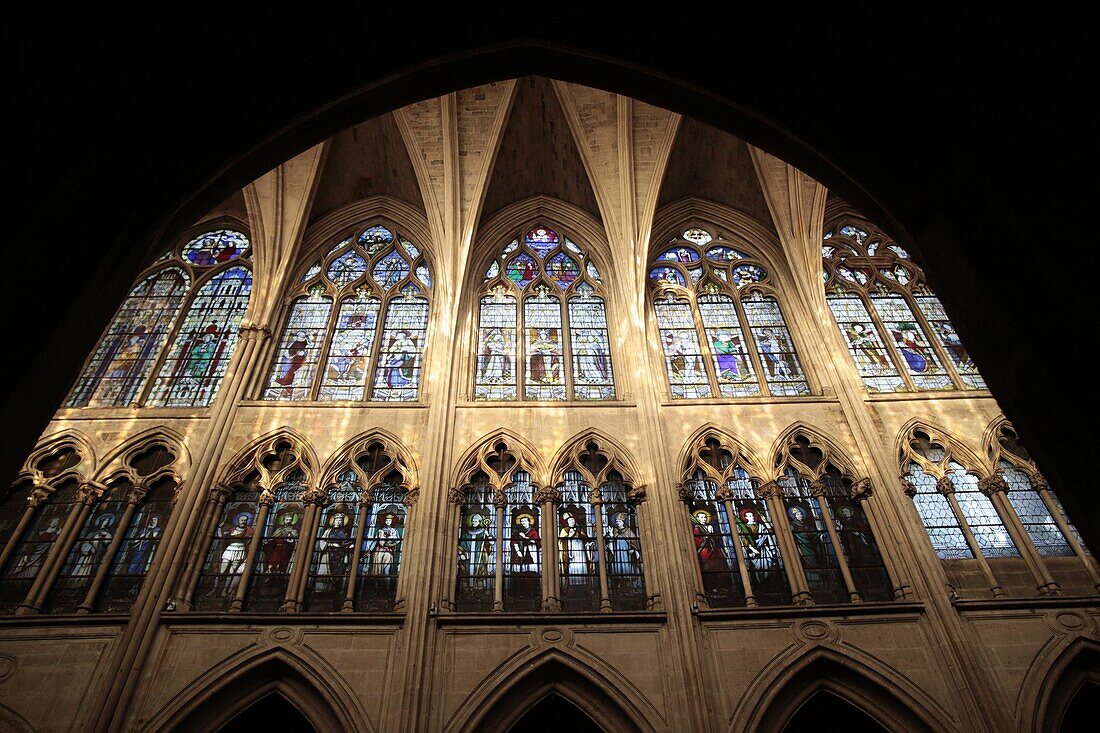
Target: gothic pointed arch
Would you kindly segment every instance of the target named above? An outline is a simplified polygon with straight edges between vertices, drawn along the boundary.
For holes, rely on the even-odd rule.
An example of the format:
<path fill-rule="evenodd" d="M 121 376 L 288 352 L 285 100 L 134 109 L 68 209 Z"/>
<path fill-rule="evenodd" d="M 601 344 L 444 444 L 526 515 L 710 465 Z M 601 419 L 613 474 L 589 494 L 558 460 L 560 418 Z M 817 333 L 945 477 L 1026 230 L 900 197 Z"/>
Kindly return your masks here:
<path fill-rule="evenodd" d="M 195 679 L 151 717 L 147 730 L 157 733 L 186 733 L 216 730 L 267 695 L 277 693 L 293 704 L 319 733 L 341 733 L 347 730 L 375 731 L 375 727 L 366 714 L 349 685 L 326 665 L 319 664 L 305 655 L 281 647 L 241 653 L 221 662 Z"/>
<path fill-rule="evenodd" d="M 519 656 L 497 670 L 455 711 L 447 728 L 447 733 L 469 733 L 478 732 L 507 733 L 526 711 L 550 694 L 556 694 L 575 706 L 607 733 L 649 733 L 661 729 L 662 718 L 644 694 L 619 673 L 591 656 L 559 648 L 550 648 Z"/>
<path fill-rule="evenodd" d="M 317 231 L 307 239 L 306 254 L 291 279 L 283 301 L 285 316 L 261 398 L 273 401 L 336 401 L 415 402 L 421 399 L 421 379 L 434 291 L 433 261 L 423 243 L 431 241 L 422 217 L 386 196 L 348 205 L 325 217 Z"/>
<path fill-rule="evenodd" d="M 176 430 L 169 426 L 162 425 L 142 431 L 130 437 L 124 442 L 105 454 L 95 475 L 95 480 L 106 483 L 124 475 L 136 480 L 140 477 L 148 481 L 159 478 L 163 475 L 171 476 L 178 484 L 184 482 L 190 467 L 190 457 L 185 438 Z M 161 461 L 150 464 L 144 453 L 150 451 L 167 454 Z"/>
<path fill-rule="evenodd" d="M 534 483 L 539 486 L 548 485 L 546 465 L 539 451 L 525 438 L 508 428 L 501 427 L 475 441 L 462 455 L 457 461 L 452 476 L 452 486 L 458 488 L 469 485 L 477 471 L 487 469 L 487 479 L 492 488 L 503 488 L 513 477 L 516 471 L 521 469 L 530 474 Z M 494 462 L 493 456 L 497 453 L 499 444 L 504 445 L 504 452 L 509 458 L 504 462 Z M 494 466 L 499 466 L 502 470 L 498 471 Z"/>
<path fill-rule="evenodd" d="M 663 355 L 669 394 L 675 399 L 805 395 L 812 393 L 782 304 L 785 292 L 793 292 L 782 257 L 775 255 L 774 236 L 732 212 L 724 212 L 723 221 L 678 206 L 679 219 L 664 222 L 651 241 L 647 270 L 648 295 Z"/>
<path fill-rule="evenodd" d="M 938 704 L 906 678 L 882 665 L 860 659 L 830 646 L 822 645 L 811 648 L 794 660 L 786 659 L 760 675 L 735 712 L 728 730 L 750 730 L 762 733 L 780 733 L 801 706 L 820 691 L 827 691 L 854 705 L 892 733 L 939 733 L 955 729 Z"/>
<path fill-rule="evenodd" d="M 475 367 L 470 391 L 475 401 L 583 401 L 616 399 L 616 382 L 612 354 L 613 332 L 607 304 L 614 299 L 609 259 L 593 255 L 592 241 L 606 246 L 606 236 L 566 206 L 547 206 L 553 200 L 537 197 L 508 207 L 507 217 L 497 216 L 479 237 L 479 244 L 471 253 L 467 304 L 471 323 L 470 347 Z M 545 213 L 553 208 L 571 216 L 559 218 Z M 588 237 L 572 223 L 588 223 Z"/>
<path fill-rule="evenodd" d="M 746 442 L 728 429 L 713 422 L 707 422 L 697 428 L 689 435 L 682 448 L 678 457 L 681 485 L 699 469 L 717 481 L 724 481 L 735 464 L 741 465 L 753 479 L 762 482 L 767 480 L 767 465 Z"/>
<path fill-rule="evenodd" d="M 253 440 L 237 451 L 226 463 L 221 475 L 220 483 L 227 485 L 243 482 L 251 472 L 256 472 L 256 479 L 263 488 L 269 488 L 294 468 L 304 471 L 306 480 L 317 479 L 316 470 L 319 463 L 311 443 L 302 433 L 288 426 L 281 426 Z"/>
<path fill-rule="evenodd" d="M 1100 685 L 1100 644 L 1093 639 L 1077 636 L 1065 642 L 1055 654 L 1041 655 L 1028 672 L 1021 687 L 1018 702 L 1019 729 L 1028 733 L 1057 733 L 1063 729 L 1063 721 L 1076 696 L 1089 685 Z"/>
<path fill-rule="evenodd" d="M 592 485 L 599 485 L 607 480 L 609 472 L 616 471 L 628 484 L 637 485 L 639 478 L 639 473 L 632 456 L 619 442 L 602 430 L 591 428 L 580 432 L 565 442 L 558 451 L 551 463 L 550 484 L 556 485 L 564 481 L 564 473 L 574 467 L 584 475 L 585 480 Z M 593 458 L 592 462 L 582 460 L 582 457 L 590 454 Z"/>

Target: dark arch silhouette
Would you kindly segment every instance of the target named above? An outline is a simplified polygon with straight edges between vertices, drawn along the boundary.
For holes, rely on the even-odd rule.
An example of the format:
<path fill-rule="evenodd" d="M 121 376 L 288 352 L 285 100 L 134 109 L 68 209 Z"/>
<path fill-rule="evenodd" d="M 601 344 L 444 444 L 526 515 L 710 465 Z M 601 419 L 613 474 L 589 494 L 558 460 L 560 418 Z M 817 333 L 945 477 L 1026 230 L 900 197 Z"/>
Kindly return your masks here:
<path fill-rule="evenodd" d="M 162 719 L 149 726 L 158 733 L 200 733 L 263 730 L 262 726 L 252 724 L 253 717 L 263 720 L 271 718 L 280 722 L 274 729 L 282 730 L 285 721 L 287 732 L 341 733 L 348 730 L 369 730 L 365 721 L 341 696 L 297 659 L 276 651 L 255 659 L 210 670 L 179 696 L 185 701 L 162 713 Z"/>
<path fill-rule="evenodd" d="M 1062 731 L 1087 730 L 1095 727 L 1097 695 L 1100 691 L 1100 645 L 1088 640 L 1080 639 L 1062 652 L 1046 674 L 1036 701 L 1033 730 L 1045 733 L 1055 733 Z"/>
<path fill-rule="evenodd" d="M 571 733 L 603 733 L 602 729 L 572 703 L 555 693 L 551 693 L 534 705 L 515 723 L 509 729 L 509 733 L 549 733 L 567 730 Z"/>
<path fill-rule="evenodd" d="M 777 689 L 763 696 L 746 722 L 746 729 L 762 733 L 796 732 L 810 729 L 803 724 L 816 720 L 819 730 L 822 717 L 816 713 L 833 709 L 859 712 L 853 719 L 858 723 L 869 723 L 871 727 L 854 729 L 898 733 L 937 733 L 948 729 L 927 708 L 905 690 L 903 685 L 879 676 L 856 660 L 825 648 L 819 648 L 786 667 L 792 671 L 767 684 Z"/>
<path fill-rule="evenodd" d="M 604 733 L 650 733 L 653 729 L 626 697 L 617 695 L 609 680 L 583 673 L 580 663 L 570 657 L 551 652 L 507 684 L 500 685 L 479 702 L 478 709 L 457 729 L 467 733 L 508 733 L 525 731 L 517 725 L 537 708 L 565 710 L 577 720 L 587 720 Z M 564 730 L 555 724 L 554 730 Z"/>
<path fill-rule="evenodd" d="M 845 733 L 886 733 L 886 729 L 868 714 L 848 701 L 826 690 L 820 690 L 815 693 L 800 707 L 783 728 L 783 733 L 819 733 L 822 729 L 822 721 L 841 721 Z"/>
<path fill-rule="evenodd" d="M 281 733 L 316 733 L 316 729 L 297 708 L 278 692 L 272 692 L 252 704 L 219 729 L 216 733 L 247 733 L 258 730 L 277 730 Z"/>

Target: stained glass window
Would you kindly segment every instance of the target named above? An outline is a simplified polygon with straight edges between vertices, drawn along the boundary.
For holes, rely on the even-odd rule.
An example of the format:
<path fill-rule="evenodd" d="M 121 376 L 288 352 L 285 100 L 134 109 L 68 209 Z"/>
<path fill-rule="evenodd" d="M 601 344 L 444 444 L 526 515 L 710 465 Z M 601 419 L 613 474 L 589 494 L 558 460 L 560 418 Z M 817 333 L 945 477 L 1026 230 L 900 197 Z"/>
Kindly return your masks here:
<path fill-rule="evenodd" d="M 54 544 L 59 538 L 69 516 L 73 512 L 77 497 L 78 481 L 74 478 L 68 478 L 57 485 L 42 507 L 36 512 L 30 524 L 21 537 L 10 540 L 16 543 L 0 577 L 0 613 L 10 613 L 17 605 L 25 600 L 37 575 L 42 568 Z"/>
<path fill-rule="evenodd" d="M 357 474 L 352 469 L 341 475 L 336 485 L 329 489 L 329 504 L 322 511 L 314 544 L 305 595 L 305 611 L 340 611 L 344 606 L 347 584 L 353 568 L 353 557 L 359 526 L 360 503 L 362 491 Z"/>
<path fill-rule="evenodd" d="M 318 264 L 310 266 L 294 291 L 300 295 L 290 309 L 263 396 L 265 400 L 310 401 L 362 401 L 409 402 L 418 400 L 429 312 L 432 281 L 428 262 L 419 248 L 388 224 L 375 224 L 356 235 L 340 237 Z"/>
<path fill-rule="evenodd" d="M 354 607 L 358 611 L 391 611 L 394 604 L 403 548 L 406 512 L 403 502 L 404 492 L 392 482 L 376 486 L 372 493 L 373 500 L 368 510 L 361 548 Z"/>
<path fill-rule="evenodd" d="M 647 600 L 643 564 L 643 557 L 636 506 L 630 499 L 627 486 L 621 480 L 613 480 L 600 487 L 601 502 L 596 509 L 601 515 L 609 599 L 613 610 L 642 610 L 646 608 Z"/>
<path fill-rule="evenodd" d="M 305 475 L 300 470 L 289 475 L 286 482 L 275 490 L 273 503 L 270 508 L 258 539 L 259 543 L 252 568 L 245 606 L 247 610 L 259 612 L 273 612 L 279 610 L 286 597 L 291 572 L 296 561 L 305 509 L 303 498 L 305 487 Z"/>
<path fill-rule="evenodd" d="M 862 221 L 858 227 L 845 217 L 828 227 L 823 248 L 823 275 L 828 303 L 858 371 L 868 389 L 874 392 L 930 391 L 962 389 L 986 389 L 985 384 L 939 301 L 925 283 L 923 273 L 910 258 L 907 252 L 870 224 Z"/>
<path fill-rule="evenodd" d="M 745 591 L 738 569 L 737 555 L 733 545 L 732 529 L 725 505 L 717 497 L 718 483 L 708 479 L 702 471 L 697 471 L 686 486 L 691 495 L 687 503 L 695 551 L 708 604 L 712 607 L 744 606 L 746 602 Z"/>
<path fill-rule="evenodd" d="M 812 494 L 809 479 L 800 475 L 794 468 L 788 468 L 779 483 L 783 493 L 783 502 L 787 517 L 787 521 L 810 591 L 817 603 L 840 603 L 848 601 L 848 595 L 840 570 L 838 559 L 821 510 L 820 500 Z"/>
<path fill-rule="evenodd" d="M 810 389 L 766 267 L 753 260 L 742 245 L 734 247 L 701 228 L 693 226 L 676 237 L 651 261 L 649 273 L 656 322 L 664 355 L 671 396 L 675 399 L 800 395 L 809 394 Z"/>
<path fill-rule="evenodd" d="M 46 610 L 50 612 L 73 612 L 83 603 L 88 590 L 100 567 L 107 558 L 107 552 L 118 529 L 127 503 L 127 496 L 132 487 L 127 481 L 121 481 L 109 489 L 94 505 L 70 550 L 68 555 L 60 570 L 54 587 L 47 600 Z"/>
<path fill-rule="evenodd" d="M 978 487 L 979 481 L 978 477 L 970 473 L 959 463 L 952 461 L 948 465 L 948 477 L 954 487 L 954 495 L 966 522 L 974 536 L 982 555 L 990 558 L 1019 557 L 1019 553 L 1010 535 L 1004 526 L 990 498 L 983 494 Z"/>
<path fill-rule="evenodd" d="M 176 483 L 170 479 L 163 479 L 156 482 L 142 498 L 129 522 L 117 551 L 111 561 L 102 587 L 95 602 L 96 610 L 110 613 L 128 612 L 136 599 L 142 583 L 158 551 L 163 533 L 174 506 Z"/>
<path fill-rule="evenodd" d="M 527 401 L 606 400 L 615 398 L 614 378 L 602 281 L 598 269 L 581 247 L 567 237 L 541 224 L 508 242 L 487 268 L 478 315 L 474 399 L 481 401 Z"/>
<path fill-rule="evenodd" d="M 217 273 L 201 284 L 177 333 L 172 347 L 154 382 L 149 404 L 168 407 L 209 405 L 217 393 L 238 339 L 238 329 L 247 309 L 252 283 L 252 273 L 245 267 L 235 266 Z"/>
<path fill-rule="evenodd" d="M 1018 469 L 1006 460 L 1001 460 L 997 466 L 1008 486 L 1007 497 L 1040 556 L 1070 556 L 1074 554 L 1072 550 L 1039 493 L 1035 489 L 1026 473 Z"/>
<path fill-rule="evenodd" d="M 192 601 L 192 608 L 199 611 L 227 611 L 238 590 L 247 558 L 249 547 L 254 537 L 260 491 L 258 483 L 250 482 L 239 487 L 224 504 Z"/>
<path fill-rule="evenodd" d="M 466 499 L 461 510 L 457 562 L 456 609 L 460 611 L 489 611 L 493 609 L 497 556 L 495 509 L 493 502 L 493 490 L 486 479 L 474 483 L 465 490 Z"/>
<path fill-rule="evenodd" d="M 934 550 L 939 558 L 945 560 L 966 559 L 974 557 L 957 518 L 947 497 L 937 490 L 937 481 L 935 477 L 925 472 L 916 462 L 909 464 L 905 478 L 913 488 L 913 501 Z"/>
<path fill-rule="evenodd" d="M 562 609 L 566 611 L 594 611 L 600 608 L 600 584 L 597 551 L 598 536 L 595 507 L 591 501 L 591 488 L 582 484 L 581 474 L 576 471 L 567 471 L 564 476 L 565 481 L 559 488 L 560 497 L 557 507 L 557 559 Z"/>
<path fill-rule="evenodd" d="M 790 603 L 791 594 L 780 549 L 775 534 L 775 526 L 770 516 L 767 503 L 757 492 L 757 482 L 751 480 L 747 472 L 741 466 L 736 466 L 726 484 L 734 514 L 733 519 L 737 532 L 754 597 L 759 605 L 778 605 Z"/>
<path fill-rule="evenodd" d="M 505 490 L 506 504 L 504 514 L 504 520 L 508 528 L 508 540 L 504 555 L 503 592 L 504 611 L 538 611 L 542 605 L 541 573 L 542 543 L 539 533 L 541 513 L 534 500 L 530 474 L 520 471 L 515 474 L 513 481 Z"/>
<path fill-rule="evenodd" d="M 69 407 L 115 407 L 148 404 L 175 406 L 206 406 L 216 393 L 235 340 L 236 327 L 247 306 L 251 278 L 242 264 L 251 253 L 247 236 L 229 228 L 206 232 L 169 250 L 130 291 L 83 370 L 65 405 Z M 180 319 L 180 312 L 194 283 L 201 283 L 184 319 Z M 173 346 L 156 379 L 149 379 L 168 342 Z"/>

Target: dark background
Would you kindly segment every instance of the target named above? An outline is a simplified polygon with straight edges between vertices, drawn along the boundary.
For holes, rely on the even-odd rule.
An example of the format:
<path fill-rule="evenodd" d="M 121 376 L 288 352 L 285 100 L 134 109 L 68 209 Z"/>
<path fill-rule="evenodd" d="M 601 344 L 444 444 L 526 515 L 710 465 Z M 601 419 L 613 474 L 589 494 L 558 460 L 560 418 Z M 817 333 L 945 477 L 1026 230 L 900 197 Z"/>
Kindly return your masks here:
<path fill-rule="evenodd" d="M 285 16 L 271 11 L 115 18 L 88 11 L 35 10 L 38 17 L 5 21 L 3 44 L 5 91 L 2 255 L 9 278 L 4 288 L 0 483 L 7 483 L 68 391 L 87 355 L 157 240 L 181 228 L 274 165 L 354 123 L 413 101 L 479 83 L 534 73 L 621 92 L 719 126 L 799 166 L 874 218 L 915 252 L 999 401 L 1094 548 L 1100 547 L 1100 504 L 1092 487 L 1096 467 L 1090 446 L 1094 384 L 1096 143 L 1094 139 L 1095 56 L 1083 17 L 1038 17 L 1000 7 L 990 15 L 924 5 L 907 16 L 878 17 L 832 9 L 812 16 L 787 5 L 775 17 L 749 16 L 734 5 L 694 13 L 682 8 L 530 6 L 542 17 L 516 16 L 519 6 L 472 6 L 440 12 L 414 4 Z"/>

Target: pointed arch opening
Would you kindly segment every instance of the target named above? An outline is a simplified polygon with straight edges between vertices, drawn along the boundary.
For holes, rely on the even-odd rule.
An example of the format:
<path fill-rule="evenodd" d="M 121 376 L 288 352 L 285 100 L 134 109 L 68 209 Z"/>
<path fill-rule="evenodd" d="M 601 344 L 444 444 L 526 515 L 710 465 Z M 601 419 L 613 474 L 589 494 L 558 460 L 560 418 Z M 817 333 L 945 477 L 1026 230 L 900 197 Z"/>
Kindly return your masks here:
<path fill-rule="evenodd" d="M 1091 640 L 1080 638 L 1064 649 L 1042 677 L 1032 710 L 1030 726 L 1024 725 L 1022 729 L 1045 733 L 1056 733 L 1063 731 L 1084 730 L 1094 726 L 1096 693 L 1100 693 L 1100 645 Z M 1025 691 L 1031 686 L 1025 684 Z"/>

